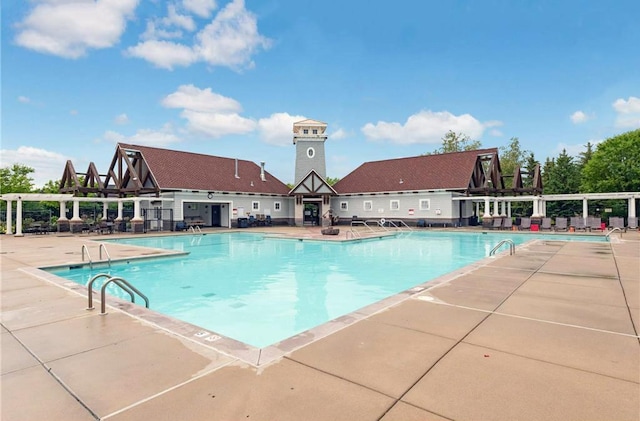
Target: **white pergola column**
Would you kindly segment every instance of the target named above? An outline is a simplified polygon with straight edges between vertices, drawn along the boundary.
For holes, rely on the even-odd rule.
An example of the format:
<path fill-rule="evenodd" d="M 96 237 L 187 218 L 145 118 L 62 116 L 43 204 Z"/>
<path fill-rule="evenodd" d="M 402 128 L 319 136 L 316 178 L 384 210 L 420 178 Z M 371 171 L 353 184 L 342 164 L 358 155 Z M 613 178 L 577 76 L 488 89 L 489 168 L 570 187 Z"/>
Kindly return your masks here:
<path fill-rule="evenodd" d="M 585 197 L 583 200 L 583 218 L 586 224 L 587 221 L 588 215 L 588 201 Z"/>
<path fill-rule="evenodd" d="M 12 200 L 7 200 L 6 221 L 6 232 L 7 234 L 11 234 L 13 233 L 12 220 Z"/>
<path fill-rule="evenodd" d="M 532 217 L 539 217 L 539 199 L 538 197 L 534 197 L 532 203 L 533 206 L 532 211 Z"/>
<path fill-rule="evenodd" d="M 19 196 L 18 198 L 16 208 L 16 231 L 15 236 L 17 237 L 21 237 L 23 236 L 22 229 L 22 200 Z"/>
<path fill-rule="evenodd" d="M 636 217 L 636 211 L 635 200 L 637 199 L 633 198 L 633 197 L 628 199 L 628 217 L 632 218 Z"/>
<path fill-rule="evenodd" d="M 475 215 L 479 217 L 480 215 L 480 202 L 476 202 L 475 205 L 476 210 Z"/>
<path fill-rule="evenodd" d="M 119 222 L 123 220 L 123 203 L 120 199 L 117 204 L 118 206 L 117 215 L 117 219 L 116 217 L 115 221 Z"/>
<path fill-rule="evenodd" d="M 542 199 L 539 203 L 539 211 L 542 217 L 546 217 L 547 216 L 546 213 L 547 206 L 546 205 L 546 200 Z"/>
<path fill-rule="evenodd" d="M 494 203 L 492 216 L 496 217 L 500 215 L 499 214 L 498 202 L 497 198 L 494 198 Z"/>
<path fill-rule="evenodd" d="M 484 211 L 483 218 L 489 218 L 491 217 L 490 208 L 490 202 L 488 197 L 485 197 L 484 200 Z"/>
<path fill-rule="evenodd" d="M 59 216 L 58 220 L 66 221 L 67 220 L 66 215 L 66 202 L 64 201 L 60 201 L 59 204 L 60 211 L 59 212 Z"/>
<path fill-rule="evenodd" d="M 141 200 L 137 199 L 134 199 L 134 215 L 132 219 L 134 221 L 140 221 L 142 220 L 141 215 L 141 208 L 140 203 L 141 205 Z"/>
<path fill-rule="evenodd" d="M 505 203 L 506 202 L 502 201 L 500 203 L 500 210 L 499 215 L 502 217 L 506 216 L 505 207 Z"/>
<path fill-rule="evenodd" d="M 507 215 L 510 219 L 512 215 L 512 202 L 510 201 L 508 202 L 507 203 Z"/>
<path fill-rule="evenodd" d="M 81 217 L 80 219 L 79 208 L 79 200 L 75 199 L 73 201 L 73 215 L 71 219 L 71 221 L 77 221 L 75 222 L 82 221 Z"/>
<path fill-rule="evenodd" d="M 108 203 L 109 202 L 103 202 L 103 209 L 102 216 L 101 220 L 104 221 L 108 220 L 107 219 Z"/>

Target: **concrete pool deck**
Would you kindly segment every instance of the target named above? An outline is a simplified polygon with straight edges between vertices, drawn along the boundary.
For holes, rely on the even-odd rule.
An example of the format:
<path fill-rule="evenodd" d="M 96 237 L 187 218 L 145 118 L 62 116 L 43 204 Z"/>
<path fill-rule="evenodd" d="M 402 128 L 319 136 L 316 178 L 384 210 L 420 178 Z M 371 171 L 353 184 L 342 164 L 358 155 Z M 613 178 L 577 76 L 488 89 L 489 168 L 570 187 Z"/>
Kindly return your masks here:
<path fill-rule="evenodd" d="M 593 419 L 640 420 L 640 233 L 627 232 L 611 243 L 541 241 L 517 247 L 517 254 L 493 259 L 468 273 L 424 291 L 292 352 L 265 366 L 253 367 L 238 359 L 111 308 L 107 317 L 86 310 L 86 297 L 33 276 L 32 268 L 81 262 L 81 246 L 88 243 L 91 254 L 97 256 L 99 236 L 32 235 L 21 238 L 0 235 L 1 288 L 0 313 L 2 327 L 1 340 L 0 417 L 4 420 L 90 420 L 94 419 L 131 420 L 146 418 L 157 420 L 447 420 L 574 420 Z M 113 259 L 160 253 L 130 246 L 109 244 L 109 253 Z M 274 227 L 266 231 L 277 232 L 314 236 L 308 230 Z"/>

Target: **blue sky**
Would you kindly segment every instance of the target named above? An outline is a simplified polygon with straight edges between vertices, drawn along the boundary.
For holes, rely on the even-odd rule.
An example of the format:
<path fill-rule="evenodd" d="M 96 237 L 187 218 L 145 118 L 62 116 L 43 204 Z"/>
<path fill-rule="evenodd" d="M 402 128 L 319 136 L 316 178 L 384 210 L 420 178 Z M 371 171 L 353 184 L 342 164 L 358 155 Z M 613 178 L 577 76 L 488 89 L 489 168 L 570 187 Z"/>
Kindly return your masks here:
<path fill-rule="evenodd" d="M 266 162 L 266 169 L 286 183 L 294 180 L 293 122 L 307 117 L 328 123 L 327 176 L 342 177 L 365 161 L 418 155 L 438 148 L 447 130 L 462 132 L 482 142 L 483 147 L 501 147 L 515 137 L 542 162 L 564 149 L 577 155 L 588 141 L 596 142 L 640 126 L 640 4 L 637 0 L 597 1 L 383 1 L 204 0 L 5 0 L 2 4 L 2 116 L 1 166 L 6 167 L 16 162 L 33 167 L 36 186 L 61 177 L 66 159 L 72 159 L 77 172 L 84 172 L 92 160 L 101 173 L 106 173 L 118 141 Z"/>

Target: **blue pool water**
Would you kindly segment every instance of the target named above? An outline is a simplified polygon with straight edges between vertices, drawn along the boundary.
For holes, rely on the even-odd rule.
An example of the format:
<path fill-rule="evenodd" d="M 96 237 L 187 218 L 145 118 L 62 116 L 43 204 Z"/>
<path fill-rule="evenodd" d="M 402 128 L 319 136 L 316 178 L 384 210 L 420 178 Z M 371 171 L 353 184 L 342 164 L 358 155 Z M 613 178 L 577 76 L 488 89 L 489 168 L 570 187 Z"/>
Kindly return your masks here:
<path fill-rule="evenodd" d="M 184 256 L 125 262 L 101 269 L 79 268 L 52 269 L 51 273 L 84 285 L 94 274 L 105 273 L 125 278 L 149 297 L 151 309 L 260 348 L 274 343 L 486 257 L 491 249 L 502 239 L 511 238 L 517 245 L 536 237 L 532 235 L 501 233 L 494 234 L 430 232 L 345 243 L 269 238 L 261 234 L 239 233 L 187 236 L 150 237 L 116 240 L 120 243 L 190 252 Z M 538 237 L 575 241 L 582 237 L 553 235 Z M 109 293 L 124 298 L 128 297 L 115 287 Z M 589 241 L 597 241 L 603 238 L 585 237 Z M 94 288 L 100 288 L 100 280 Z"/>

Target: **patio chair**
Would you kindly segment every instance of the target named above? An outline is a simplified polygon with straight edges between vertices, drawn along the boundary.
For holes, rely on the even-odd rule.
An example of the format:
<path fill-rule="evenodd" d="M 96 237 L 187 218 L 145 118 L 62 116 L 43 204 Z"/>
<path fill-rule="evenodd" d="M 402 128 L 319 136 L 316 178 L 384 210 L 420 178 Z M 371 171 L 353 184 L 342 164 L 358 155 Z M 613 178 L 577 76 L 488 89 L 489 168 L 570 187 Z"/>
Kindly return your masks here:
<path fill-rule="evenodd" d="M 506 217 L 503 221 L 502 228 L 506 230 L 512 230 L 513 224 L 512 218 L 510 217 Z"/>
<path fill-rule="evenodd" d="M 615 228 L 624 229 L 624 221 L 622 218 L 618 217 L 609 217 L 609 222 L 608 227 L 611 229 Z"/>
<path fill-rule="evenodd" d="M 531 228 L 531 219 L 528 217 L 524 217 L 522 218 L 521 219 L 520 230 L 530 230 Z"/>
<path fill-rule="evenodd" d="M 501 217 L 494 217 L 494 219 L 492 221 L 491 229 L 498 229 L 502 228 L 502 224 L 503 220 Z"/>
<path fill-rule="evenodd" d="M 567 218 L 563 217 L 556 217 L 555 222 L 555 231 L 567 231 L 568 227 L 567 226 Z"/>
<path fill-rule="evenodd" d="M 257 222 L 256 218 L 253 215 L 249 215 L 248 220 L 248 226 L 251 227 L 255 227 L 257 226 Z"/>
<path fill-rule="evenodd" d="M 588 217 L 588 227 L 590 231 L 598 230 L 602 230 L 602 222 L 601 218 L 595 217 Z"/>
<path fill-rule="evenodd" d="M 627 227 L 628 229 L 637 230 L 638 230 L 638 218 L 636 217 L 630 217 L 628 218 Z"/>
<path fill-rule="evenodd" d="M 542 219 L 540 230 L 551 230 L 551 218 L 545 217 Z"/>
<path fill-rule="evenodd" d="M 270 215 L 265 215 L 265 225 L 268 226 L 272 226 L 272 219 Z"/>
<path fill-rule="evenodd" d="M 571 225 L 574 229 L 576 231 L 583 230 L 581 231 L 586 231 L 586 227 L 587 228 L 583 217 L 571 217 Z"/>

